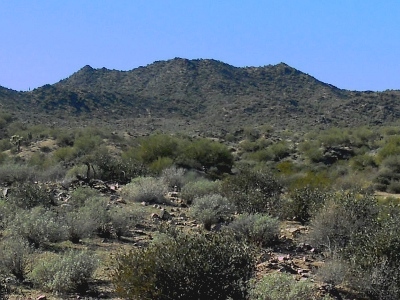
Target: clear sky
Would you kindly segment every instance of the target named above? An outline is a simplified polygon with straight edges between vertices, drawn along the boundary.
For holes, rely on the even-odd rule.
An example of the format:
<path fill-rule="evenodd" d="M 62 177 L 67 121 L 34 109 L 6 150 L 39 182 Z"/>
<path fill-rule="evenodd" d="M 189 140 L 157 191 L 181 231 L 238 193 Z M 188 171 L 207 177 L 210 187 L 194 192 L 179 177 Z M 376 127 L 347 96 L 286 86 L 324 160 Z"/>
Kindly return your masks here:
<path fill-rule="evenodd" d="M 0 0 L 0 85 L 14 90 L 26 90 L 57 82 L 87 65 L 97 68 L 105 67 L 110 69 L 127 70 L 147 65 L 157 60 L 165 60 L 179 57 L 191 59 L 200 58 L 213 58 L 235 66 L 261 66 L 283 62 L 322 81 L 344 89 L 381 91 L 388 89 L 400 89 L 400 0 L 196 0 Z"/>

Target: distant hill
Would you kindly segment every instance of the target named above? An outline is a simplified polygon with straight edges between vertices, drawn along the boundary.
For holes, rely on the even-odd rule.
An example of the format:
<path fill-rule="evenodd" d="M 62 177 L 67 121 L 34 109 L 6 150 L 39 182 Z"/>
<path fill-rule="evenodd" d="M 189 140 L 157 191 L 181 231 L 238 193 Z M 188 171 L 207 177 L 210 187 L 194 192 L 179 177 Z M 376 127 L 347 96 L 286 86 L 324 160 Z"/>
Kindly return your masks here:
<path fill-rule="evenodd" d="M 154 129 L 164 129 L 175 124 L 197 130 L 207 131 L 234 130 L 248 126 L 268 124 L 278 128 L 287 128 L 296 129 L 317 126 L 352 126 L 372 124 L 386 124 L 394 122 L 400 117 L 400 91 L 370 92 L 362 92 L 343 90 L 322 82 L 283 63 L 261 67 L 250 67 L 238 68 L 219 61 L 206 59 L 192 60 L 177 58 L 167 61 L 158 61 L 146 66 L 127 71 L 110 70 L 105 68 L 95 69 L 89 66 L 84 67 L 69 77 L 53 85 L 46 85 L 30 92 L 18 92 L 0 87 L 0 105 L 12 109 L 17 113 L 22 110 L 27 118 L 34 113 L 36 118 L 41 117 L 48 121 L 57 122 L 60 118 L 93 119 L 111 122 L 120 119 L 125 121 L 137 119 L 143 120 Z"/>

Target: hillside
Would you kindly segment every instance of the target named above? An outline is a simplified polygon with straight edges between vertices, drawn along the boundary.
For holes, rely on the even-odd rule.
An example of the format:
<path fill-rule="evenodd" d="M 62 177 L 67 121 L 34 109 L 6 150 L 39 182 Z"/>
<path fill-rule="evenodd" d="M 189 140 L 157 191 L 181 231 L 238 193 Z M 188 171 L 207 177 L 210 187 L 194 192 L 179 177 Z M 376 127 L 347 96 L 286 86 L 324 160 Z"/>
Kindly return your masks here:
<path fill-rule="evenodd" d="M 35 118 L 53 122 L 60 122 L 60 117 L 66 119 L 77 118 L 81 120 L 87 118 L 105 122 L 119 120 L 122 125 L 127 127 L 132 119 L 142 120 L 139 124 L 145 124 L 151 129 L 167 129 L 176 130 L 175 125 L 191 130 L 222 132 L 238 130 L 246 126 L 272 125 L 277 128 L 301 128 L 338 126 L 351 126 L 367 124 L 386 124 L 394 122 L 400 115 L 400 91 L 372 92 L 361 92 L 342 90 L 322 82 L 283 63 L 261 67 L 249 67 L 239 68 L 214 60 L 191 60 L 177 58 L 167 61 L 160 61 L 128 71 L 109 70 L 105 68 L 95 69 L 89 66 L 84 67 L 69 77 L 53 85 L 46 85 L 30 92 L 19 92 L 0 88 L 0 103 L 17 111 L 21 109 L 35 112 Z M 24 118 L 29 118 L 29 114 L 25 114 Z"/>

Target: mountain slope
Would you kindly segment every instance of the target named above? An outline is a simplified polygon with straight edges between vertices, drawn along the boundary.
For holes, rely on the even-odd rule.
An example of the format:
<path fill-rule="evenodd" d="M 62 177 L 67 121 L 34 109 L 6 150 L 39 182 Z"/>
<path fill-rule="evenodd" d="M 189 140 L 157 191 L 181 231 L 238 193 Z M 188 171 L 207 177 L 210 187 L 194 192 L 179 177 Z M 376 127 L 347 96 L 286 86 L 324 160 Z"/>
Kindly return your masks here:
<path fill-rule="evenodd" d="M 277 127 L 298 129 L 304 126 L 358 125 L 394 122 L 400 115 L 400 91 L 374 92 L 358 92 L 343 90 L 322 82 L 283 63 L 273 66 L 237 68 L 215 60 L 191 60 L 176 58 L 168 61 L 160 61 L 128 71 L 109 70 L 105 68 L 97 69 L 86 66 L 69 77 L 53 85 L 46 85 L 31 92 L 20 93 L 15 92 L 19 102 L 28 104 L 38 113 L 47 112 L 49 119 L 54 114 L 61 113 L 68 115 L 102 119 L 115 118 L 145 118 L 149 121 L 185 123 L 202 130 L 236 129 L 246 126 L 269 124 Z M 8 92 L 0 90 L 0 102 L 4 103 Z"/>

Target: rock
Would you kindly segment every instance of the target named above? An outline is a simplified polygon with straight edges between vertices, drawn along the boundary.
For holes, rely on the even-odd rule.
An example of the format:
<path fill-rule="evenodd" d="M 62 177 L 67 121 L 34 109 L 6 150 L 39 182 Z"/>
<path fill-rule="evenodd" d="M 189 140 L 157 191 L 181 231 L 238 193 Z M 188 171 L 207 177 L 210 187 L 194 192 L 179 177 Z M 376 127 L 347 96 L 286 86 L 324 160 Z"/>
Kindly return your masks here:
<path fill-rule="evenodd" d="M 160 218 L 163 220 L 171 220 L 172 218 L 171 214 L 166 211 L 165 209 L 161 209 L 160 212 Z"/>
<path fill-rule="evenodd" d="M 147 206 L 148 204 L 149 203 L 142 201 L 144 202 L 141 202 L 142 207 L 143 206 Z"/>
<path fill-rule="evenodd" d="M 151 216 L 152 219 L 160 219 L 160 216 L 158 214 L 154 213 L 152 213 Z"/>
<path fill-rule="evenodd" d="M 2 191 L 2 195 L 5 199 L 7 197 L 9 189 L 7 188 L 6 188 Z"/>
<path fill-rule="evenodd" d="M 37 297 L 36 300 L 47 300 L 47 297 L 45 295 L 41 295 Z"/>

